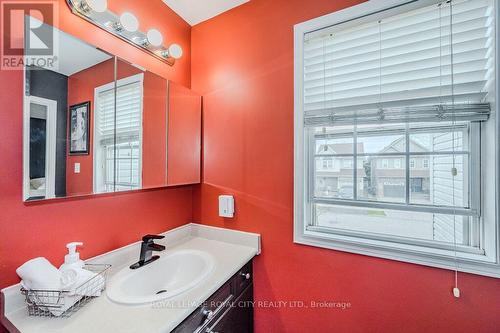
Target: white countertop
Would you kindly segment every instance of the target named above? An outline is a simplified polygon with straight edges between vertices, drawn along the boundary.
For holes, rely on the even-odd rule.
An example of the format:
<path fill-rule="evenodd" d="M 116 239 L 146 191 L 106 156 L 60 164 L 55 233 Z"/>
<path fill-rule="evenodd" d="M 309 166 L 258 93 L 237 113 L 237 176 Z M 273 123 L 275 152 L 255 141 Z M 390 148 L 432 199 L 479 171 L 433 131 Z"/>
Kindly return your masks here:
<path fill-rule="evenodd" d="M 107 332 L 125 333 L 130 332 L 169 332 L 173 329 L 192 313 L 195 309 L 219 288 L 246 263 L 256 255 L 260 254 L 260 235 L 194 224 L 189 224 L 164 233 L 166 239 L 155 241 L 168 247 L 165 252 L 159 252 L 160 256 L 171 251 L 186 249 L 193 249 L 207 252 L 212 255 L 215 260 L 215 267 L 211 274 L 199 284 L 185 293 L 169 299 L 154 306 L 150 304 L 138 306 L 128 305 L 122 305 L 112 302 L 105 294 L 93 300 L 68 318 L 54 318 L 28 317 L 19 284 L 3 289 L 4 306 L 3 321 L 8 320 L 19 332 L 28 333 L 72 332 L 70 333 Z M 108 282 L 116 272 L 138 260 L 140 242 L 138 242 L 86 261 L 88 263 L 108 263 L 113 265 L 108 278 Z"/>

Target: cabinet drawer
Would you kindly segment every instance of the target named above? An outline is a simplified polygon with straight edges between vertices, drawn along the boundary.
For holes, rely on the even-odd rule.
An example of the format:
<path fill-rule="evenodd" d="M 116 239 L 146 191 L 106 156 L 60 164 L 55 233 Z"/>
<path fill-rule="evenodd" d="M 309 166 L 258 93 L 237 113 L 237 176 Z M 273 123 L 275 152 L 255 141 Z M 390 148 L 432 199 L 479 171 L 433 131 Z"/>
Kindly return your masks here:
<path fill-rule="evenodd" d="M 229 284 L 226 284 L 217 291 L 199 307 L 184 321 L 172 331 L 176 333 L 193 332 L 203 332 L 203 328 L 205 327 L 222 315 L 225 309 L 227 303 L 231 301 L 233 297 L 231 293 L 231 289 Z"/>
<path fill-rule="evenodd" d="M 254 328 L 253 325 L 253 307 L 249 306 L 249 303 L 253 301 L 253 286 L 251 283 L 234 302 L 233 306 L 227 309 L 221 317 L 209 325 L 211 326 L 206 329 L 206 333 L 253 333 Z"/>
<path fill-rule="evenodd" d="M 235 295 L 239 295 L 252 283 L 253 279 L 253 270 L 252 261 L 250 261 L 244 266 L 239 270 L 237 274 L 233 276 L 232 280 L 233 290 L 233 294 Z"/>
<path fill-rule="evenodd" d="M 212 295 L 175 329 L 171 332 L 178 333 L 205 333 L 209 327 L 214 327 L 214 323 L 221 322 L 221 318 L 230 311 L 234 305 L 236 300 L 241 298 L 243 291 L 248 298 L 253 301 L 253 288 L 252 284 L 253 278 L 252 260 L 246 264 L 221 287 Z M 250 315 L 244 318 L 250 318 L 250 321 L 246 320 L 243 326 L 253 328 L 253 309 L 247 309 L 245 313 L 250 311 Z M 236 313 L 242 313 L 242 309 Z M 251 332 L 251 330 L 241 332 Z M 238 331 L 231 331 L 236 333 Z"/>

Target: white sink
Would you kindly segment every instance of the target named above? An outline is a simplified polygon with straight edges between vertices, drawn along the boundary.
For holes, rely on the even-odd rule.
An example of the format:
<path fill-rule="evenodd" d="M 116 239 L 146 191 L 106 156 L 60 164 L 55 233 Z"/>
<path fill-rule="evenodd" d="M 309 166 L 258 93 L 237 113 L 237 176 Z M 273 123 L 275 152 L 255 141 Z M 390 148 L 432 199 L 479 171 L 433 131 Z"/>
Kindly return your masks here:
<path fill-rule="evenodd" d="M 180 250 L 165 254 L 160 253 L 161 258 L 143 267 L 133 270 L 128 267 L 123 269 L 110 279 L 107 288 L 107 295 L 112 301 L 123 304 L 145 304 L 170 298 L 185 292 L 194 287 L 204 280 L 210 274 L 214 267 L 214 261 L 211 255 L 205 252 L 194 250 Z"/>

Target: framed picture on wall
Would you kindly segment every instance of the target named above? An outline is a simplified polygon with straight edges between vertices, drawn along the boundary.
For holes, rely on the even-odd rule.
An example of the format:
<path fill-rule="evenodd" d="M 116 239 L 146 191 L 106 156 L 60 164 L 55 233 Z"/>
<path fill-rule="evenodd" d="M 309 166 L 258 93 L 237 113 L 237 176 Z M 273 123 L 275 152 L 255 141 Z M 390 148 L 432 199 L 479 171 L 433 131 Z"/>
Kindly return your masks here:
<path fill-rule="evenodd" d="M 89 153 L 90 142 L 89 138 L 90 110 L 90 101 L 71 106 L 70 107 L 70 145 L 69 155 L 88 155 Z"/>

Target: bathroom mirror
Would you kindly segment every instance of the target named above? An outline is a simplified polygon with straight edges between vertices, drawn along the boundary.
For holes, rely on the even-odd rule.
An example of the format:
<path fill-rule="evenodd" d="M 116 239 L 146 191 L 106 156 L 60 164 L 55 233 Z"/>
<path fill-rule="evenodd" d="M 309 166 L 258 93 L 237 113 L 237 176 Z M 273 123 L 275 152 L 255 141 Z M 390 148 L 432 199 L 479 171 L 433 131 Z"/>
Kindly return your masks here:
<path fill-rule="evenodd" d="M 200 182 L 201 124 L 201 96 L 144 69 L 88 44 L 66 33 L 56 29 L 59 47 L 57 66 L 47 68 L 31 65 L 25 67 L 24 132 L 24 162 L 23 193 L 25 201 L 32 201 L 95 194 L 127 191 L 196 183 Z"/>
<path fill-rule="evenodd" d="M 25 66 L 24 129 L 24 166 L 23 191 L 25 200 L 38 200 L 90 194 L 104 191 L 101 187 L 94 189 L 93 164 L 99 162 L 91 148 L 93 132 L 95 94 L 99 87 L 108 87 L 106 98 L 108 102 L 107 107 L 113 109 L 114 97 L 114 56 L 85 43 L 64 32 L 56 31 L 59 48 L 57 66 L 46 63 L 47 67 L 40 67 L 33 65 Z M 97 132 L 108 137 L 114 137 L 114 126 L 112 118 L 102 119 L 102 125 Z M 101 179 L 102 187 L 113 185 L 105 180 Z M 26 23 L 34 18 L 26 17 Z"/>

